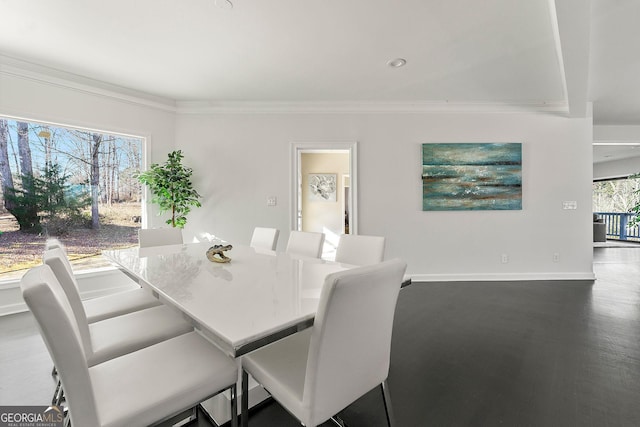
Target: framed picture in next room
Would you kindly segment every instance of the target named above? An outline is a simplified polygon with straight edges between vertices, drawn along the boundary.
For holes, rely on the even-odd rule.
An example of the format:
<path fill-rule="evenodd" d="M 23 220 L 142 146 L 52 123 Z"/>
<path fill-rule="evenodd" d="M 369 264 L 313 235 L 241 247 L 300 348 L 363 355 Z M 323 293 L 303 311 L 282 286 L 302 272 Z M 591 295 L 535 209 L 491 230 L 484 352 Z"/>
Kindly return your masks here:
<path fill-rule="evenodd" d="M 308 178 L 309 188 L 309 201 L 332 202 L 336 202 L 337 198 L 337 174 L 309 174 Z"/>
<path fill-rule="evenodd" d="M 422 150 L 423 211 L 472 210 L 522 210 L 522 143 L 424 143 Z"/>

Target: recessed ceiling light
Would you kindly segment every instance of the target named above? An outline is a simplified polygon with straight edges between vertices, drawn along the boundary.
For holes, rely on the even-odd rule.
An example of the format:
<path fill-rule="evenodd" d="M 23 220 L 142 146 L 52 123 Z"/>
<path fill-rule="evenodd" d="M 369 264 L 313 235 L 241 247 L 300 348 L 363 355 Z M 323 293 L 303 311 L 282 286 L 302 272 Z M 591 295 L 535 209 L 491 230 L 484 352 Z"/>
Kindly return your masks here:
<path fill-rule="evenodd" d="M 387 65 L 391 67 L 396 68 L 402 67 L 407 64 L 405 63 L 407 62 L 405 59 L 401 58 L 397 58 L 387 62 Z"/>
<path fill-rule="evenodd" d="M 233 4 L 231 0 L 215 0 L 214 4 L 218 7 L 222 9 L 231 9 L 233 8 Z"/>

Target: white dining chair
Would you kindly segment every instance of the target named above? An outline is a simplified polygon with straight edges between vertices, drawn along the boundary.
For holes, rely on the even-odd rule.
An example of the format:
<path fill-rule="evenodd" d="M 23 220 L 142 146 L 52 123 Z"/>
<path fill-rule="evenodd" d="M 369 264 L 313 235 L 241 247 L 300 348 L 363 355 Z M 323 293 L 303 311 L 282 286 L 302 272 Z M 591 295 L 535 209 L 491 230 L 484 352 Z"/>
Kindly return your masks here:
<path fill-rule="evenodd" d="M 277 242 L 279 234 L 279 230 L 275 228 L 255 227 L 251 238 L 250 245 L 251 247 L 255 248 L 271 250 L 276 250 Z"/>
<path fill-rule="evenodd" d="M 85 310 L 82 302 L 67 258 L 59 247 L 44 252 L 43 258 L 44 264 L 50 267 L 68 300 L 76 320 L 89 366 L 95 365 L 104 361 L 139 349 L 193 330 L 193 327 L 178 314 L 166 306 L 161 305 L 129 313 L 95 322 L 90 324 L 87 319 Z"/>
<path fill-rule="evenodd" d="M 312 232 L 294 231 L 296 230 L 290 232 L 290 234 L 285 252 L 313 258 L 321 258 L 325 237 L 324 233 L 316 232 Z"/>
<path fill-rule="evenodd" d="M 236 363 L 195 332 L 191 332 L 93 366 L 89 365 L 75 315 L 63 290 L 49 266 L 43 265 L 31 269 L 21 279 L 21 287 L 24 300 L 34 316 L 44 341 L 59 372 L 65 390 L 70 423 L 74 426 L 117 427 L 146 426 L 169 418 L 227 389 L 231 392 L 232 427 L 237 426 L 237 403 L 236 394 L 237 368 Z"/>
<path fill-rule="evenodd" d="M 179 228 L 172 228 L 139 229 L 138 234 L 140 248 L 169 245 L 184 244 L 182 230 Z"/>
<path fill-rule="evenodd" d="M 404 262 L 397 259 L 373 265 L 361 267 L 330 274 L 326 278 L 321 292 L 319 305 L 313 326 L 246 355 L 242 358 L 242 424 L 246 427 L 248 422 L 248 374 L 265 387 L 275 400 L 307 427 L 316 426 L 324 422 L 377 386 L 381 386 L 388 424 L 393 426 L 393 417 L 386 380 L 389 373 L 391 340 L 394 314 L 401 283 L 406 267 Z"/>
<path fill-rule="evenodd" d="M 59 239 L 55 238 L 48 238 L 45 242 L 45 250 L 53 249 L 54 248 L 59 248 L 63 250 L 66 255 L 67 253 L 66 247 Z"/>
<path fill-rule="evenodd" d="M 88 323 L 92 323 L 136 311 L 161 305 L 161 302 L 151 294 L 149 290 L 141 288 L 131 289 L 132 290 L 120 291 L 114 294 L 93 298 L 83 301 L 83 304 Z M 58 248 L 62 251 L 58 255 L 66 259 L 65 266 L 70 270 L 71 279 L 78 290 L 78 284 L 67 255 L 65 246 L 58 239 L 47 239 L 45 246 L 45 251 Z"/>
<path fill-rule="evenodd" d="M 43 257 L 44 264 L 50 267 L 57 279 L 72 309 L 77 323 L 87 359 L 87 363 L 91 366 L 119 356 L 185 333 L 191 332 L 194 328 L 177 314 L 161 304 L 156 306 L 108 318 L 89 324 L 84 307 L 79 294 L 77 284 L 67 257 L 59 247 L 44 252 Z M 52 399 L 52 404 L 60 404 L 64 398 L 64 388 L 59 377 Z M 57 368 L 54 364 L 52 375 L 58 375 Z"/>
<path fill-rule="evenodd" d="M 360 235 L 343 234 L 340 238 L 336 251 L 335 261 L 338 262 L 361 266 L 365 265 L 369 265 L 382 262 L 384 255 L 385 238 L 380 236 Z"/>

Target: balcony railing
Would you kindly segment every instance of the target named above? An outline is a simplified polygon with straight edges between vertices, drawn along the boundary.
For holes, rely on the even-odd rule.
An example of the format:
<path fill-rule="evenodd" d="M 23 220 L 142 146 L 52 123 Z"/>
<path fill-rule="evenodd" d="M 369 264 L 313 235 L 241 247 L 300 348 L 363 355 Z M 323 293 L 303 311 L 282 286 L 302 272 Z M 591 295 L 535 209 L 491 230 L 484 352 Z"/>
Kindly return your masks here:
<path fill-rule="evenodd" d="M 605 221 L 607 238 L 612 239 L 632 241 L 640 241 L 640 230 L 638 226 L 629 226 L 631 219 L 635 217 L 637 214 L 628 213 L 596 212 L 593 212 Z"/>

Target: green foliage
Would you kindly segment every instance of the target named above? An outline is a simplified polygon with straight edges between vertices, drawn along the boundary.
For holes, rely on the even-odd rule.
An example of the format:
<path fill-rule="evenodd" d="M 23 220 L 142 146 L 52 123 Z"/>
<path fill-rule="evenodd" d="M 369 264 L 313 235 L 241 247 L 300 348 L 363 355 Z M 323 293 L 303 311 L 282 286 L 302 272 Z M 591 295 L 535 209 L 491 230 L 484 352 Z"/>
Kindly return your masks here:
<path fill-rule="evenodd" d="M 168 160 L 162 165 L 152 164 L 148 171 L 137 174 L 138 181 L 148 186 L 152 194 L 152 202 L 158 204 L 161 214 L 171 211 L 171 218 L 165 222 L 173 227 L 184 228 L 187 221 L 187 217 L 192 207 L 201 207 L 199 200 L 201 197 L 193 187 L 191 180 L 193 170 L 184 166 L 182 162 L 183 156 L 179 149 L 168 154 Z"/>
<path fill-rule="evenodd" d="M 632 192 L 635 197 L 635 203 L 633 207 L 628 211 L 637 215 L 630 220 L 628 226 L 632 227 L 640 224 L 640 186 L 639 184 L 633 192 Z M 640 178 L 640 174 L 636 174 L 628 178 L 630 179 L 634 179 L 637 183 Z"/>
<path fill-rule="evenodd" d="M 631 209 L 640 202 L 639 194 L 637 190 L 640 188 L 640 180 L 636 176 L 632 176 L 626 179 L 617 179 L 597 182 L 593 183 L 593 212 L 617 212 L 622 213 L 631 212 Z"/>
<path fill-rule="evenodd" d="M 51 219 L 56 216 L 66 216 L 74 218 L 81 215 L 81 210 L 91 204 L 90 195 L 85 191 L 73 191 L 73 188 L 67 183 L 71 175 L 62 175 L 59 165 L 54 165 L 50 164 L 49 167 L 44 169 L 42 178 L 36 179 L 36 191 L 42 195 L 42 202 L 40 209 L 44 214 L 45 219 Z"/>
<path fill-rule="evenodd" d="M 22 189 L 10 189 L 8 196 L 15 204 L 15 208 L 11 212 L 19 222 L 21 231 L 41 233 L 42 229 L 41 220 L 44 220 L 48 231 L 58 235 L 64 234 L 67 230 L 69 225 L 77 223 L 82 216 L 82 209 L 91 203 L 90 197 L 82 192 L 74 192 L 68 183 L 69 175 L 63 175 L 58 165 L 49 164 L 42 172 L 42 177 L 22 176 Z"/>
<path fill-rule="evenodd" d="M 31 175 L 22 175 L 22 188 L 7 188 L 6 198 L 12 202 L 13 206 L 9 211 L 16 219 L 22 232 L 33 233 L 38 233 L 42 231 L 42 227 L 38 213 L 42 202 L 42 197 L 36 190 L 36 181 Z"/>

